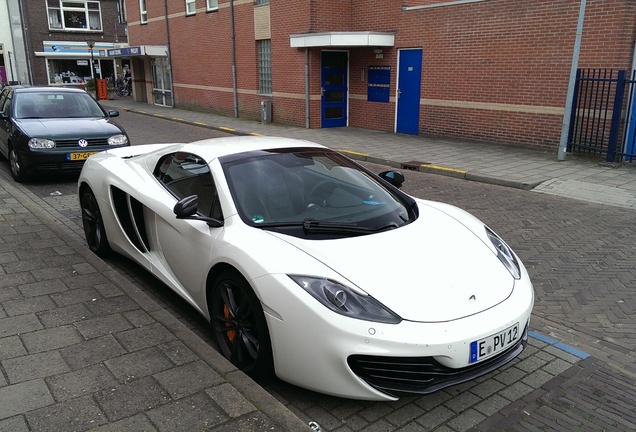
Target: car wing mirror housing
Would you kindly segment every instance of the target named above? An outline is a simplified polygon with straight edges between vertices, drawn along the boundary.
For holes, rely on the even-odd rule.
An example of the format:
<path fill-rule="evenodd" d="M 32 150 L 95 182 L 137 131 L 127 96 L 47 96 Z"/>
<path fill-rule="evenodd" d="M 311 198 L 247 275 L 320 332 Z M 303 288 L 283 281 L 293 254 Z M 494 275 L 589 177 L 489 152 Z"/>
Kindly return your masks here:
<path fill-rule="evenodd" d="M 379 173 L 379 177 L 386 181 L 394 186 L 399 189 L 402 185 L 405 180 L 404 176 L 401 172 L 395 171 L 384 171 Z"/>
<path fill-rule="evenodd" d="M 109 117 L 118 117 L 119 115 L 119 111 L 117 110 L 108 110 L 108 113 Z"/>
<path fill-rule="evenodd" d="M 212 227 L 220 227 L 224 225 L 223 221 L 213 218 L 204 216 L 197 214 L 198 204 L 198 195 L 193 195 L 181 199 L 174 205 L 173 211 L 178 219 L 200 220 L 205 222 Z"/>

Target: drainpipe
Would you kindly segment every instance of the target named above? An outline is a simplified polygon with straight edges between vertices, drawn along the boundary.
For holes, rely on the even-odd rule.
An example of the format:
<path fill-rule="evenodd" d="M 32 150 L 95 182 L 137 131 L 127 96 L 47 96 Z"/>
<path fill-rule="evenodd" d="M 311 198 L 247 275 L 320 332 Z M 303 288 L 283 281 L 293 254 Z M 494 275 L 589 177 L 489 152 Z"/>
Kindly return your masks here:
<path fill-rule="evenodd" d="M 306 129 L 310 129 L 310 87 L 309 82 L 310 84 L 309 63 L 309 48 L 305 48 L 305 111 L 306 109 L 305 115 Z"/>
<path fill-rule="evenodd" d="M 231 52 L 233 89 L 233 91 L 234 116 L 238 119 L 238 104 L 237 89 L 236 66 L 235 41 L 234 16 L 233 0 L 230 0 L 230 15 L 231 37 Z"/>
<path fill-rule="evenodd" d="M 586 0 L 581 0 L 576 33 L 575 43 L 571 66 L 569 82 L 566 99 L 566 104 L 564 110 L 562 128 L 558 153 L 558 160 L 566 160 L 567 142 L 570 126 L 570 114 L 572 110 L 574 92 L 580 49 L 586 5 Z"/>
<path fill-rule="evenodd" d="M 170 79 L 171 101 L 171 108 L 174 108 L 175 104 L 174 103 L 174 84 L 172 67 L 171 58 L 171 50 L 170 39 L 169 24 L 168 11 L 167 0 L 164 0 L 164 11 L 166 26 L 167 48 L 168 66 L 170 74 Z"/>

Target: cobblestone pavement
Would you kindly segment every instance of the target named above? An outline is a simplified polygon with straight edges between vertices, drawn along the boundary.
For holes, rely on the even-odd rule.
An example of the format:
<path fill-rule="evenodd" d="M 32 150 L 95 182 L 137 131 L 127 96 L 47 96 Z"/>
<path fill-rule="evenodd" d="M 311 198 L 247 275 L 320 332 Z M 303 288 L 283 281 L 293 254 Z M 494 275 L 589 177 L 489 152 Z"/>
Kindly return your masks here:
<path fill-rule="evenodd" d="M 273 396 L 300 419 L 299 426 L 315 420 L 325 431 L 371 431 L 602 430 L 625 431 L 636 429 L 633 409 L 636 405 L 634 359 L 634 246 L 636 242 L 632 210 L 595 204 L 426 174 L 407 171 L 406 192 L 459 205 L 484 220 L 512 244 L 527 266 L 535 284 L 537 299 L 528 349 L 516 361 L 486 377 L 421 398 L 404 398 L 395 403 L 371 403 L 344 400 L 316 394 L 278 381 L 264 384 L 268 394 Z M 80 422 L 102 409 L 102 417 L 90 417 L 127 430 L 201 430 L 205 428 L 181 418 L 185 404 L 209 403 L 210 393 L 183 396 L 174 390 L 180 377 L 177 363 L 167 370 L 152 370 L 165 355 L 161 342 L 153 349 L 120 343 L 120 334 L 137 328 L 119 329 L 119 320 L 102 320 L 90 330 L 91 316 L 84 315 L 72 326 L 50 310 L 57 309 L 70 316 L 81 305 L 94 314 L 94 297 L 104 301 L 111 298 L 97 274 L 76 263 L 85 282 L 71 283 L 58 268 L 60 257 L 48 264 L 56 270 L 48 280 L 41 265 L 48 251 L 68 251 L 64 246 L 46 243 L 56 237 L 74 245 L 68 256 L 77 259 L 81 234 L 75 197 L 66 192 L 74 186 L 71 178 L 61 192 L 35 193 L 21 186 L 20 201 L 0 190 L 0 363 L 3 373 L 0 377 L 0 430 L 88 430 L 92 425 Z M 200 321 L 183 318 L 193 312 L 147 277 L 111 267 L 88 255 L 93 267 L 128 287 L 133 294 L 140 290 L 149 297 L 138 307 L 154 320 L 144 326 L 164 325 L 187 347 L 210 339 Z M 113 359 L 101 359 L 99 350 L 109 350 L 106 343 L 87 351 L 94 360 L 73 361 L 69 327 L 85 339 L 114 340 L 135 354 L 125 375 L 115 365 L 133 353 L 116 353 Z M 134 404 L 136 411 L 117 421 L 116 407 L 105 400 L 109 388 L 129 389 L 132 382 L 141 391 L 130 390 L 129 397 L 151 398 L 152 383 L 171 397 L 148 408 Z M 202 356 L 189 365 L 192 376 L 206 375 L 217 367 L 206 351 L 189 350 Z M 273 430 L 296 430 L 282 419 L 264 417 L 262 423 L 236 423 L 240 430 L 256 430 L 269 419 Z M 47 406 L 15 408 L 15 400 L 26 393 L 35 400 L 48 400 Z M 17 273 L 29 278 L 40 278 L 41 294 L 17 299 L 12 296 L 28 294 L 33 282 L 16 280 Z M 43 329 L 13 329 L 24 321 L 46 323 Z M 31 236 L 31 249 L 39 245 L 41 251 L 23 251 L 19 237 Z M 124 321 L 134 325 L 135 309 L 109 312 L 123 315 Z M 45 222 L 36 222 L 22 208 L 24 199 Z M 187 411 L 193 418 L 204 419 L 210 413 L 206 409 Z M 7 170 L 0 172 L 0 187 L 8 179 Z M 261 401 L 245 398 L 261 412 Z M 47 224 L 53 224 L 55 235 L 45 234 Z M 173 320 L 194 331 L 195 336 L 174 324 Z M 16 392 L 32 381 L 41 385 Z M 35 335 L 45 329 L 49 335 L 38 339 Z M 137 372 L 140 362 L 150 371 Z M 14 260 L 28 253 L 30 260 Z M 416 245 L 404 245 L 406 254 Z M 240 397 L 246 389 L 236 385 Z M 110 375 L 119 383 L 103 378 Z M 69 378 L 77 374 L 77 384 Z M 65 371 L 63 364 L 76 370 Z M 31 373 L 35 380 L 24 380 Z M 214 383 L 218 387 L 233 383 Z M 12 406 L 15 411 L 1 411 Z"/>

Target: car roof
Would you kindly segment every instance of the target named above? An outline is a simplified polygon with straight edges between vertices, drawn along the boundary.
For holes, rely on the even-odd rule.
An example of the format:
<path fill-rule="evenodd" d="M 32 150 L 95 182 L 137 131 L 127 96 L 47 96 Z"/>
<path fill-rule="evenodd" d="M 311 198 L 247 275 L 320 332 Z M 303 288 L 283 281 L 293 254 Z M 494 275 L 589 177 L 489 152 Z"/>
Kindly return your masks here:
<path fill-rule="evenodd" d="M 328 147 L 309 141 L 291 138 L 264 136 L 232 136 L 234 137 L 215 138 L 207 139 L 185 144 L 181 147 L 180 151 L 196 154 L 201 157 L 209 161 L 227 155 L 260 150 L 291 148 L 308 148 L 325 149 Z"/>
<path fill-rule="evenodd" d="M 86 92 L 82 89 L 70 87 L 54 86 L 13 86 L 15 92 L 24 93 L 34 93 L 53 92 L 60 93 L 58 92 L 80 93 L 84 93 Z"/>

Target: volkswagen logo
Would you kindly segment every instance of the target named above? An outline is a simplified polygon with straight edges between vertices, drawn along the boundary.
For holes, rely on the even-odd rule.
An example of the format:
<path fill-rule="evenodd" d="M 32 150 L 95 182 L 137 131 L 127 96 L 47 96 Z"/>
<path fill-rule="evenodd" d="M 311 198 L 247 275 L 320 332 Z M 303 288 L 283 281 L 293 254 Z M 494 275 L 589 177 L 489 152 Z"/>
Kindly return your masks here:
<path fill-rule="evenodd" d="M 78 141 L 78 145 L 81 147 L 87 147 L 88 145 L 88 141 L 85 139 L 81 139 Z"/>

